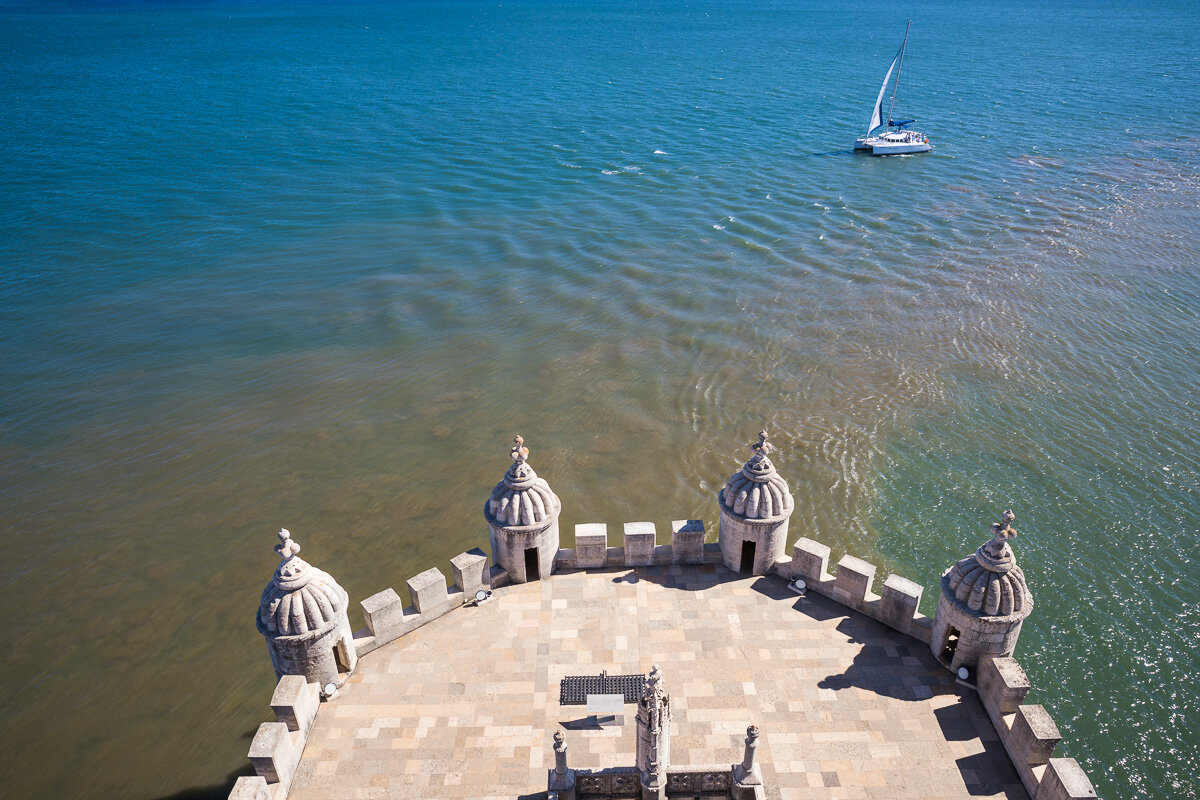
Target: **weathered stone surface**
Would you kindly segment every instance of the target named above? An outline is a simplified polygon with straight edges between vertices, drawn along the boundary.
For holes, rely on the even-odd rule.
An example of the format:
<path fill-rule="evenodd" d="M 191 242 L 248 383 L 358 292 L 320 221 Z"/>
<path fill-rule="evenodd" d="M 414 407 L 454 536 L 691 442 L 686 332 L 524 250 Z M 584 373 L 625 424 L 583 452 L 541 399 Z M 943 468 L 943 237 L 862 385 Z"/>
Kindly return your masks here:
<path fill-rule="evenodd" d="M 320 704 L 320 688 L 318 684 L 307 682 L 302 676 L 283 676 L 279 681 L 271 699 L 271 707 L 275 714 L 277 722 L 284 723 L 290 731 L 307 732 L 314 719 Z"/>
<path fill-rule="evenodd" d="M 487 555 L 479 548 L 475 548 L 455 556 L 451 560 L 454 583 L 467 599 L 473 598 L 477 591 L 484 588 L 484 571 L 487 565 Z"/>
<path fill-rule="evenodd" d="M 444 610 L 448 603 L 447 583 L 445 576 L 436 568 L 431 568 L 420 573 L 407 581 L 409 592 L 413 605 L 419 614 L 434 613 Z"/>
<path fill-rule="evenodd" d="M 1014 713 L 1024 700 L 1031 687 L 1030 681 L 1016 659 L 1009 657 L 998 657 L 989 656 L 980 659 L 977 670 L 977 686 L 981 699 L 990 712 L 997 714 Z"/>
<path fill-rule="evenodd" d="M 742 571 L 745 542 L 753 543 L 754 553 L 750 574 L 764 575 L 770 572 L 779 558 L 785 553 L 788 530 L 788 517 L 771 521 L 746 520 L 730 514 L 722 508 L 719 520 L 719 541 L 724 565 L 732 571 Z"/>
<path fill-rule="evenodd" d="M 828 562 L 831 551 L 829 547 L 802 536 L 793 546 L 792 569 L 793 575 L 813 584 L 833 578 L 828 571 Z"/>
<path fill-rule="evenodd" d="M 704 549 L 705 529 L 702 520 L 675 520 L 671 522 L 672 538 L 672 562 L 679 564 L 699 564 L 704 563 Z"/>
<path fill-rule="evenodd" d="M 402 600 L 394 589 L 388 588 L 360 602 L 368 630 L 377 638 L 381 640 L 390 640 L 395 637 L 403 625 L 404 609 Z"/>
<path fill-rule="evenodd" d="M 269 783 L 290 783 L 300 754 L 294 751 L 288 728 L 283 722 L 261 724 L 252 741 L 248 754 L 257 774 Z"/>
<path fill-rule="evenodd" d="M 707 772 L 701 765 L 719 763 L 694 794 L 730 796 L 733 764 L 743 760 L 744 727 L 753 720 L 762 727 L 759 767 L 771 795 L 819 798 L 855 796 L 908 800 L 933 796 L 956 800 L 1023 796 L 1007 754 L 997 746 L 979 704 L 915 640 L 813 592 L 799 599 L 780 581 L 733 574 L 719 565 L 648 567 L 635 582 L 616 572 L 576 571 L 539 584 L 510 586 L 477 609 L 454 611 L 421 629 L 419 647 L 398 640 L 375 653 L 319 713 L 289 800 L 317 800 L 382 792 L 390 798 L 517 797 L 547 789 L 548 768 L 555 766 L 547 739 L 564 721 L 579 718 L 583 711 L 559 705 L 559 679 L 569 675 L 643 672 L 660 654 L 682 674 L 674 692 L 688 707 L 675 709 L 669 763 L 690 773 Z M 577 783 L 603 769 L 611 786 L 617 766 L 637 763 L 633 719 L 616 735 L 566 731 Z M 811 786 L 820 768 L 825 786 Z M 638 776 L 629 777 L 636 797 Z"/>
<path fill-rule="evenodd" d="M 575 525 L 575 560 L 576 568 L 581 569 L 602 568 L 606 566 L 608 545 L 607 536 L 607 525 L 603 523 L 584 523 Z"/>
<path fill-rule="evenodd" d="M 656 530 L 653 522 L 626 522 L 623 529 L 624 537 L 625 566 L 649 566 L 653 564 L 656 539 Z"/>
<path fill-rule="evenodd" d="M 845 593 L 846 598 L 853 602 L 863 602 L 871 593 L 871 589 L 876 571 L 876 566 L 856 557 L 849 555 L 845 555 L 838 561 L 835 583 L 835 589 Z"/>
<path fill-rule="evenodd" d="M 906 630 L 917 612 L 923 589 L 920 585 L 906 578 L 893 574 L 886 579 L 881 590 L 881 602 L 879 612 L 881 621 L 901 630 Z"/>
<path fill-rule="evenodd" d="M 242 776 L 237 779 L 227 800 L 274 800 L 273 792 L 269 788 L 265 778 L 257 776 Z"/>
<path fill-rule="evenodd" d="M 1077 762 L 1071 758 L 1051 758 L 1034 795 L 1034 800 L 1083 800 L 1098 797 L 1086 774 Z"/>
<path fill-rule="evenodd" d="M 636 719 L 636 748 L 635 765 L 640 776 L 645 798 L 647 788 L 656 789 L 655 796 L 663 797 L 667 782 L 666 772 L 671 760 L 671 731 L 673 715 L 670 696 L 666 691 L 661 671 L 653 664 L 637 706 Z"/>
<path fill-rule="evenodd" d="M 485 572 L 488 576 L 487 587 L 495 589 L 511 583 L 507 570 L 502 567 L 497 565 L 493 565 Z"/>
<path fill-rule="evenodd" d="M 1058 728 L 1044 707 L 1040 705 L 1020 705 L 1014 717 L 1012 728 L 1008 733 L 1007 742 L 1010 755 L 1017 764 L 1039 765 L 1048 763 L 1055 748 L 1062 738 Z"/>

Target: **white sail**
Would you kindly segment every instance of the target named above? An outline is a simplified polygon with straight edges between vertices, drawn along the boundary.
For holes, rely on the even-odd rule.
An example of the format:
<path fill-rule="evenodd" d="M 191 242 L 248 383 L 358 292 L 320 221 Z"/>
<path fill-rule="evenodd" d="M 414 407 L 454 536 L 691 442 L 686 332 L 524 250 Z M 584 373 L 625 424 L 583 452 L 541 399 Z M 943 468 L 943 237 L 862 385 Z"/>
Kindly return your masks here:
<path fill-rule="evenodd" d="M 882 118 L 882 102 L 893 72 L 900 57 L 899 52 L 891 64 L 879 91 L 878 97 L 873 109 L 867 131 L 868 136 L 874 130 L 884 124 Z"/>

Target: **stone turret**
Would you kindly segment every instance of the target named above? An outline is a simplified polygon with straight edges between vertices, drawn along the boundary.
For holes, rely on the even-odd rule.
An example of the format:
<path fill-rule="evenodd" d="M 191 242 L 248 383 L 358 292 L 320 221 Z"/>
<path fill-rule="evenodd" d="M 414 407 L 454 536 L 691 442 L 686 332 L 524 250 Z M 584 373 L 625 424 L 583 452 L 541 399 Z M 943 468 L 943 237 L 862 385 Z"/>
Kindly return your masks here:
<path fill-rule="evenodd" d="M 974 670 L 980 657 L 986 654 L 1001 657 L 1011 656 L 1014 652 L 1023 621 L 1032 611 L 1033 599 L 1008 541 L 1017 534 L 1010 524 L 1015 517 L 1011 511 L 1005 511 L 1000 522 L 991 525 L 992 539 L 980 546 L 974 554 L 959 561 L 941 576 L 941 593 L 932 630 L 930 649 L 948 668 L 956 670 L 962 665 Z"/>
<path fill-rule="evenodd" d="M 483 512 L 488 523 L 493 562 L 506 570 L 511 581 L 521 583 L 549 576 L 553 571 L 555 558 L 560 546 L 558 519 L 562 504 L 544 479 L 539 478 L 527 461 L 529 450 L 524 445 L 524 439 L 517 435 L 510 453 L 513 464 L 493 490 Z"/>
<path fill-rule="evenodd" d="M 282 528 L 278 535 L 280 542 L 274 549 L 282 559 L 271 581 L 263 591 L 256 622 L 259 631 L 264 635 L 277 678 L 287 675 L 298 675 L 321 685 L 338 681 L 339 674 L 351 671 L 356 665 L 357 655 L 347 614 L 348 594 L 329 574 L 313 567 L 299 557 L 300 545 L 291 539 L 289 531 Z"/>
<path fill-rule="evenodd" d="M 653 665 L 638 703 L 637 714 L 636 766 L 640 776 L 642 800 L 661 800 L 666 797 L 667 775 L 670 758 L 670 730 L 672 718 L 670 698 L 666 692 L 658 666 Z"/>
<path fill-rule="evenodd" d="M 720 512 L 719 539 L 724 565 L 732 571 L 764 575 L 784 556 L 789 519 L 795 505 L 787 483 L 778 473 L 768 456 L 773 447 L 769 442 L 767 431 L 759 432 L 759 440 L 750 446 L 754 454 L 739 471 L 732 475 L 718 494 Z"/>

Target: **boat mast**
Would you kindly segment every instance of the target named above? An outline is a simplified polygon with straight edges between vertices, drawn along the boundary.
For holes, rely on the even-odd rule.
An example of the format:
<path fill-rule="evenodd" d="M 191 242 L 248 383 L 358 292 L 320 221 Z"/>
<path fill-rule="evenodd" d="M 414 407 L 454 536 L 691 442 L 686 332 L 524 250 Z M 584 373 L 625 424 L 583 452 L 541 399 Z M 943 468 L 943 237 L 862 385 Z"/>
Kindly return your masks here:
<path fill-rule="evenodd" d="M 893 89 L 889 106 L 888 125 L 890 128 L 893 118 L 893 114 L 894 102 L 898 87 L 909 30 L 911 26 L 911 20 L 907 20 L 906 31 L 900 54 L 895 83 Z"/>

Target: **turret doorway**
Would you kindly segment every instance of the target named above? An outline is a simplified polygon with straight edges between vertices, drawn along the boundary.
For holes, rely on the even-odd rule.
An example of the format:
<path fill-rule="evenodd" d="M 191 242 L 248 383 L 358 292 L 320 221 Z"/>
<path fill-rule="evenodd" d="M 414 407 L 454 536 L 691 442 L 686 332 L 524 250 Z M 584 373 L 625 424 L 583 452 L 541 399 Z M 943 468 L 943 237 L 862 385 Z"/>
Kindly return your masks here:
<path fill-rule="evenodd" d="M 745 572 L 753 573 L 754 569 L 756 550 L 756 543 L 751 540 L 746 540 L 742 542 L 741 555 L 740 572 L 747 573 Z"/>
<path fill-rule="evenodd" d="M 954 656 L 961 636 L 960 631 L 951 625 L 948 629 L 945 641 L 941 652 L 939 658 L 946 666 L 950 666 L 953 662 Z"/>
<path fill-rule="evenodd" d="M 524 549 L 525 573 L 527 581 L 541 580 L 539 561 L 538 547 Z"/>

